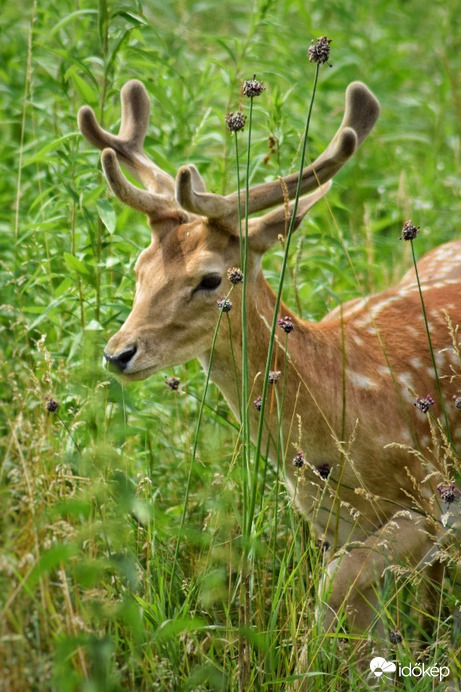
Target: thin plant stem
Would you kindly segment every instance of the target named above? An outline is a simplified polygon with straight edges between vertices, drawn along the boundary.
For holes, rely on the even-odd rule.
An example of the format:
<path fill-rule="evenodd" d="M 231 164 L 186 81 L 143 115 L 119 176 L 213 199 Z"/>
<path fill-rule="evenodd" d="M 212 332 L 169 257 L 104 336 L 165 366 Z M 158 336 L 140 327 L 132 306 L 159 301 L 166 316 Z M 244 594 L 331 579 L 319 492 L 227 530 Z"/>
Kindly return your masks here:
<path fill-rule="evenodd" d="M 280 476 L 281 470 L 280 468 L 283 458 L 281 459 L 285 453 L 285 446 L 283 437 L 282 422 L 282 417 L 286 391 L 286 379 L 284 376 L 283 381 L 282 397 L 280 402 L 276 392 L 278 408 L 278 443 L 275 488 L 275 504 L 274 521 L 273 534 L 272 557 L 272 573 L 276 574 L 276 555 L 277 545 L 278 523 L 279 497 Z M 283 372 L 286 373 L 287 354 L 288 338 L 288 334 L 285 335 L 285 344 L 283 366 Z M 273 581 L 272 586 L 272 599 L 273 601 L 275 585 Z"/>
<path fill-rule="evenodd" d="M 249 205 L 250 162 L 253 106 L 253 96 L 250 101 L 248 124 L 248 136 L 245 183 L 245 232 L 243 240 L 243 264 L 242 268 L 243 274 L 241 318 L 242 324 L 242 457 L 244 476 L 243 481 L 245 502 L 243 508 L 243 536 L 249 535 L 249 528 L 250 524 L 247 515 L 247 497 L 248 493 L 247 478 L 250 479 L 250 467 L 249 463 L 250 449 L 249 399 L 248 345 L 247 318 L 247 290 L 248 248 Z"/>
<path fill-rule="evenodd" d="M 229 345 L 230 349 L 233 368 L 234 377 L 236 386 L 236 391 L 239 411 L 241 409 L 240 389 L 239 386 L 240 382 L 239 381 L 237 365 L 235 355 L 233 343 L 232 330 L 231 321 L 228 313 L 226 313 L 227 320 L 229 332 Z"/>
<path fill-rule="evenodd" d="M 340 310 L 341 339 L 342 379 L 341 385 L 342 391 L 341 435 L 341 441 L 345 443 L 346 429 L 346 373 L 347 361 L 345 335 L 345 328 L 342 304 Z M 335 532 L 334 530 L 335 541 L 334 546 L 338 545 L 340 514 L 340 501 L 339 488 L 341 485 L 345 459 L 343 451 L 340 452 L 339 469 L 340 469 L 338 485 L 338 490 L 334 504 L 335 508 Z"/>
<path fill-rule="evenodd" d="M 451 443 L 451 439 L 449 423 L 447 413 L 443 396 L 434 353 L 427 316 L 418 270 L 413 241 L 412 239 L 410 240 L 412 255 L 412 257 L 420 299 L 427 337 L 433 366 L 434 370 L 437 390 L 443 413 L 447 438 L 450 444 Z"/>
<path fill-rule="evenodd" d="M 192 470 L 196 459 L 199 434 L 205 406 L 205 401 L 210 381 L 212 361 L 219 329 L 224 312 L 220 310 L 215 330 L 213 336 L 210 352 L 210 359 L 206 376 L 204 389 L 200 404 L 191 457 L 186 484 L 183 509 L 176 544 L 171 573 L 171 579 L 169 599 L 171 603 L 174 576 L 176 572 L 180 545 L 185 523 L 192 476 Z M 232 285 L 226 297 L 227 299 L 232 293 L 234 286 Z"/>
<path fill-rule="evenodd" d="M 251 526 L 252 518 L 255 509 L 257 486 L 257 478 L 260 460 L 260 455 L 262 440 L 264 415 L 267 395 L 268 381 L 268 375 L 270 370 L 272 358 L 275 334 L 283 287 L 284 280 L 287 268 L 289 249 L 295 222 L 301 189 L 302 175 L 306 153 L 308 136 L 313 106 L 317 87 L 319 72 L 319 65 L 317 62 L 314 80 L 312 95 L 306 120 L 302 149 L 299 173 L 295 197 L 293 210 L 285 242 L 285 248 L 274 310 L 264 377 L 262 395 L 260 418 L 258 429 L 256 446 L 255 451 L 255 461 L 254 480 L 248 522 L 248 530 Z"/>
<path fill-rule="evenodd" d="M 246 690 L 250 673 L 250 644 L 244 633 L 244 629 L 250 627 L 251 621 L 250 575 L 249 568 L 250 547 L 249 540 L 252 523 L 248 514 L 248 500 L 251 490 L 250 449 L 249 392 L 247 309 L 248 234 L 249 224 L 249 188 L 253 101 L 251 96 L 249 111 L 245 187 L 245 230 L 243 240 L 240 229 L 240 247 L 243 275 L 241 317 L 242 339 L 242 399 L 241 412 L 242 434 L 242 483 L 243 487 L 242 526 L 243 548 L 240 570 L 240 579 L 239 638 L 238 654 L 239 664 L 239 690 Z M 255 479 L 252 484 L 257 484 Z"/>
<path fill-rule="evenodd" d="M 247 485 L 245 481 L 248 470 L 248 450 L 246 430 L 246 422 L 247 418 L 245 412 L 247 405 L 248 377 L 247 354 L 246 302 L 246 282 L 247 248 L 248 225 L 247 200 L 245 202 L 245 234 L 243 234 L 242 228 L 241 205 L 240 162 L 239 156 L 238 141 L 238 132 L 234 131 L 237 182 L 237 207 L 240 248 L 240 265 L 243 273 L 242 296 L 241 314 L 242 336 L 242 365 L 241 386 L 242 392 L 238 396 L 241 426 L 242 426 L 242 446 L 243 484 L 242 493 L 243 523 L 245 526 L 245 520 L 247 504 Z M 250 132 L 248 146 L 248 158 L 250 149 L 251 137 L 251 107 L 250 110 Z M 248 160 L 247 163 L 247 179 L 246 188 L 248 191 Z"/>
<path fill-rule="evenodd" d="M 57 417 L 64 429 L 67 434 L 72 441 L 79 455 L 81 454 L 81 450 L 72 433 L 70 429 L 66 423 L 58 413 Z"/>

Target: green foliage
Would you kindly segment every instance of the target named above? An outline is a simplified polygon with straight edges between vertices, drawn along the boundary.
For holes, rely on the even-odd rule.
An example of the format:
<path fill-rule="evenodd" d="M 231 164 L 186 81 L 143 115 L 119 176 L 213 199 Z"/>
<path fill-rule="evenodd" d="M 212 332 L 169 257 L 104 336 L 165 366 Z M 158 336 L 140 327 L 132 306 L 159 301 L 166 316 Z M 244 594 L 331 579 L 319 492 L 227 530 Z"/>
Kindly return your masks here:
<path fill-rule="evenodd" d="M 269 0 L 242 1 L 181 0 L 7 2 L 3 0 L 0 51 L 0 115 L 3 133 L 0 163 L 0 241 L 2 409 L 0 604 L 0 688 L 8 692 L 21 689 L 97 692 L 121 690 L 237 690 L 239 609 L 246 588 L 251 598 L 252 626 L 244 634 L 251 646 L 251 689 L 283 689 L 306 641 L 309 649 L 309 690 L 370 689 L 368 679 L 348 658 L 348 641 L 318 632 L 312 612 L 323 560 L 271 468 L 263 469 L 267 489 L 257 502 L 254 572 L 243 590 L 238 578 L 242 552 L 242 469 L 235 461 L 236 424 L 219 392 L 210 384 L 198 435 L 196 455 L 192 451 L 204 388 L 204 376 L 196 362 L 174 370 L 182 382 L 179 392 L 168 391 L 163 381 L 170 371 L 124 389 L 102 369 L 102 346 L 129 313 L 134 287 L 133 264 L 149 238 L 144 218 L 109 198 L 96 155 L 77 132 L 76 113 L 87 102 L 106 126 L 115 129 L 120 117 L 118 90 L 129 77 L 144 81 L 154 106 L 145 146 L 159 165 L 172 174 L 185 162 L 196 163 L 211 190 L 226 193 L 236 188 L 233 142 L 223 123 L 227 111 L 239 108 L 241 80 L 257 75 L 268 87 L 254 107 L 250 182 L 272 179 L 295 170 L 314 71 L 305 57 L 311 39 L 324 34 L 332 38 L 332 68 L 323 67 L 310 132 L 310 158 L 323 149 L 339 123 L 345 85 L 358 78 L 366 82 L 382 101 L 382 116 L 376 131 L 336 179 L 327 207 L 319 204 L 294 238 L 284 300 L 314 320 L 341 301 L 385 287 L 409 265 L 408 250 L 397 240 L 403 220 L 411 217 L 422 228 L 417 253 L 456 236 L 459 205 L 459 124 L 461 113 L 459 2 L 435 0 L 424 7 L 416 0 L 339 1 Z M 438 640 L 429 644 L 428 660 L 442 660 L 453 645 L 446 614 L 440 615 Z M 284 253 L 276 249 L 265 260 L 268 279 L 276 285 Z M 408 609 L 401 633 L 415 627 L 416 615 Z M 46 410 L 46 396 L 59 401 L 56 413 Z M 401 601 L 413 585 L 410 577 L 403 583 Z M 432 682 L 421 681 L 417 689 L 432 689 Z M 412 658 L 404 639 L 401 654 Z"/>

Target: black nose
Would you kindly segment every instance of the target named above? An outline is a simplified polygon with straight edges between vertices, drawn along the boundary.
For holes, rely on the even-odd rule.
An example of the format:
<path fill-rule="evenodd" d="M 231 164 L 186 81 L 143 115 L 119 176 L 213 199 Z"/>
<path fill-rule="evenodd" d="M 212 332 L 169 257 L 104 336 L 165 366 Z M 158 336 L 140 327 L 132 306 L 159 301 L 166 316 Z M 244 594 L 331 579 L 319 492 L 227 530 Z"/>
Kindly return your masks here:
<path fill-rule="evenodd" d="M 113 354 L 104 352 L 104 356 L 107 362 L 115 367 L 119 370 L 123 372 L 131 360 L 137 352 L 137 347 L 135 345 L 127 347 L 122 351 Z"/>

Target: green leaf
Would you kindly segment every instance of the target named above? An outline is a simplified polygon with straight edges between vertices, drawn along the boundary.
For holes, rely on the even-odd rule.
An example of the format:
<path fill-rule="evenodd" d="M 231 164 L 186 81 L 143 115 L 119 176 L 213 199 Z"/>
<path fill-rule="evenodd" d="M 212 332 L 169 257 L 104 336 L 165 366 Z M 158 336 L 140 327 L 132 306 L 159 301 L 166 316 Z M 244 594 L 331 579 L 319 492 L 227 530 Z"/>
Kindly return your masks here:
<path fill-rule="evenodd" d="M 42 575 L 52 570 L 62 563 L 66 564 L 73 557 L 80 551 L 77 545 L 73 543 L 67 543 L 65 544 L 59 544 L 42 553 L 38 562 L 32 571 L 27 581 L 29 587 L 33 587 Z"/>
<path fill-rule="evenodd" d="M 94 9 L 84 9 L 82 10 L 78 10 L 67 15 L 54 26 L 48 34 L 48 38 L 51 38 L 54 34 L 60 30 L 67 24 L 77 18 L 80 20 L 83 15 L 87 15 L 89 14 L 93 15 L 97 15 L 97 11 Z"/>
<path fill-rule="evenodd" d="M 121 10 L 113 13 L 111 18 L 114 18 L 118 16 L 123 18 L 137 26 L 145 26 L 149 23 L 141 16 L 127 10 Z"/>
<path fill-rule="evenodd" d="M 75 66 L 71 67 L 67 73 L 74 85 L 76 89 L 82 97 L 86 103 L 97 103 L 97 95 L 94 89 L 92 89 L 88 83 L 79 75 Z"/>
<path fill-rule="evenodd" d="M 87 277 L 91 276 L 91 272 L 89 267 L 83 262 L 73 255 L 65 252 L 63 256 L 66 265 L 69 270 L 74 271 L 83 276 Z"/>
<path fill-rule="evenodd" d="M 55 150 L 64 142 L 76 137 L 82 137 L 78 131 L 73 133 L 67 134 L 53 140 L 46 145 L 38 152 L 32 155 L 23 161 L 22 167 L 24 168 L 42 159 L 51 151 Z"/>
<path fill-rule="evenodd" d="M 116 224 L 116 215 L 112 205 L 109 200 L 105 199 L 97 200 L 97 207 L 99 216 L 104 225 L 108 231 L 111 235 L 114 233 Z"/>
<path fill-rule="evenodd" d="M 102 325 L 97 321 L 98 320 L 92 319 L 89 324 L 86 325 L 85 330 L 88 331 L 99 331 L 103 330 L 103 329 Z"/>

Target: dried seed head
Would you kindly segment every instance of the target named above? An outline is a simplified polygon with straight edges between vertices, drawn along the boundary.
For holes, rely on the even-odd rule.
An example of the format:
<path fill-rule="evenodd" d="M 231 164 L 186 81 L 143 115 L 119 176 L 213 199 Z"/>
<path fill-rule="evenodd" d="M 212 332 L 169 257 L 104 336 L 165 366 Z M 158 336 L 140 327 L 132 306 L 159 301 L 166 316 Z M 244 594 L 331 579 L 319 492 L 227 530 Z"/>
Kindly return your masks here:
<path fill-rule="evenodd" d="M 316 41 L 312 40 L 311 45 L 308 50 L 308 54 L 309 62 L 313 62 L 319 64 L 328 63 L 331 68 L 331 64 L 328 62 L 330 54 L 330 43 L 333 41 L 326 36 L 322 37 L 318 37 Z"/>
<path fill-rule="evenodd" d="M 168 379 L 165 379 L 165 383 L 170 390 L 174 391 L 178 390 L 180 382 L 180 379 L 176 377 L 173 376 Z"/>
<path fill-rule="evenodd" d="M 249 97 L 249 98 L 258 96 L 267 88 L 263 84 L 256 79 L 256 75 L 254 75 L 252 80 L 248 80 L 244 82 L 243 88 L 243 92 L 244 96 Z"/>
<path fill-rule="evenodd" d="M 322 539 L 317 539 L 316 544 L 317 548 L 322 552 L 326 552 L 330 547 L 330 543 L 329 542 Z"/>
<path fill-rule="evenodd" d="M 285 317 L 278 320 L 278 326 L 280 326 L 282 330 L 286 332 L 287 334 L 293 331 L 294 327 L 292 320 L 289 316 L 285 316 Z"/>
<path fill-rule="evenodd" d="M 55 412 L 59 407 L 59 402 L 53 398 L 47 395 L 46 400 L 46 410 L 50 412 Z"/>
<path fill-rule="evenodd" d="M 229 281 L 233 284 L 238 284 L 243 282 L 243 277 L 244 279 L 243 272 L 238 268 L 234 267 L 227 269 L 227 276 Z"/>
<path fill-rule="evenodd" d="M 260 411 L 262 407 L 262 398 L 259 394 L 254 401 L 253 403 L 255 407 L 258 411 Z"/>
<path fill-rule="evenodd" d="M 317 474 L 318 473 L 322 479 L 326 480 L 328 477 L 330 473 L 331 469 L 330 465 L 326 463 L 323 464 L 316 467 Z"/>
<path fill-rule="evenodd" d="M 417 227 L 412 224 L 411 219 L 405 222 L 399 239 L 402 239 L 406 241 L 412 240 L 416 238 L 420 230 L 420 226 Z"/>
<path fill-rule="evenodd" d="M 263 402 L 262 396 L 257 396 L 255 400 L 253 402 L 254 406 L 257 411 L 260 411 L 262 406 Z"/>
<path fill-rule="evenodd" d="M 281 374 L 281 371 L 269 371 L 268 378 L 268 383 L 271 384 L 277 384 Z"/>
<path fill-rule="evenodd" d="M 230 311 L 232 308 L 232 302 L 227 297 L 223 296 L 217 302 L 218 307 L 221 311 L 226 313 Z"/>
<path fill-rule="evenodd" d="M 243 131 L 247 117 L 240 111 L 234 112 L 229 112 L 226 117 L 225 121 L 228 128 L 231 132 Z"/>
<path fill-rule="evenodd" d="M 389 633 L 389 639 L 392 644 L 398 644 L 402 642 L 402 637 L 400 633 L 396 630 L 390 630 Z"/>
<path fill-rule="evenodd" d="M 419 398 L 414 402 L 414 406 L 423 413 L 428 413 L 428 412 L 430 408 L 435 402 L 433 398 L 429 395 L 428 395 L 424 398 Z"/>
<path fill-rule="evenodd" d="M 439 492 L 441 500 L 449 504 L 453 503 L 461 498 L 461 491 L 457 488 L 455 484 L 451 483 L 449 484 L 440 484 L 437 488 Z"/>
<path fill-rule="evenodd" d="M 293 459 L 293 465 L 297 468 L 301 468 L 304 466 L 305 460 L 304 454 L 302 451 L 298 451 Z"/>

